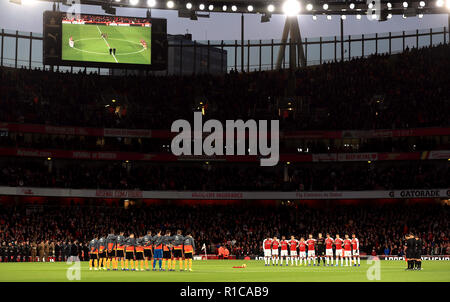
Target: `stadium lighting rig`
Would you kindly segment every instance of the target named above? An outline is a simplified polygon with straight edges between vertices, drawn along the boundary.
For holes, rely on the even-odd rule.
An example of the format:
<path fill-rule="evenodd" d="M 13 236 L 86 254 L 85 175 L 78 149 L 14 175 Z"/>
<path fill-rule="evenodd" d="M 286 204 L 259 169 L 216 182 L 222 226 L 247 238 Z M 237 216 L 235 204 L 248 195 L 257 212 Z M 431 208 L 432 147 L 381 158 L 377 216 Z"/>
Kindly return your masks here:
<path fill-rule="evenodd" d="M 387 12 L 391 15 L 401 15 L 412 16 L 428 14 L 446 14 L 450 13 L 450 0 L 416 0 L 412 1 L 398 0 L 383 0 L 379 1 L 361 0 L 250 0 L 78 0 L 74 1 L 70 0 L 8 0 L 11 2 L 19 4 L 25 4 L 34 3 L 40 1 L 59 3 L 66 5 L 70 5 L 74 2 L 84 5 L 91 5 L 111 8 L 122 7 L 129 7 L 151 9 L 174 10 L 181 12 L 185 15 L 190 15 L 195 12 L 212 13 L 210 12 L 219 13 L 260 14 L 264 15 L 266 20 L 273 14 L 278 14 L 291 16 L 300 15 L 336 15 L 340 16 L 345 15 L 383 15 L 383 12 Z"/>

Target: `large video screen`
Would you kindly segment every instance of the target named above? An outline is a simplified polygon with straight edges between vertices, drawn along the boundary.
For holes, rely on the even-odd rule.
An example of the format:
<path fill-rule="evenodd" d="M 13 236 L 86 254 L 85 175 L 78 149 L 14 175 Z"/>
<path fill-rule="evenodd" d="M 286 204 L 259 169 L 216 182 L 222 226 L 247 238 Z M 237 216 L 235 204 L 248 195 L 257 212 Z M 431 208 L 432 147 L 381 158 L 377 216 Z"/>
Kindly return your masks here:
<path fill-rule="evenodd" d="M 62 19 L 62 60 L 71 61 L 78 61 L 97 62 L 122 64 L 140 64 L 151 65 L 151 23 L 146 19 L 110 16 L 81 15 L 81 19 Z"/>
<path fill-rule="evenodd" d="M 50 65 L 61 65 L 82 66 L 128 68 L 128 67 L 145 68 L 156 70 L 164 70 L 167 66 L 167 29 L 166 20 L 154 18 L 150 19 L 134 17 L 80 14 L 75 17 L 59 12 L 52 12 L 46 11 L 44 15 L 44 63 Z"/>

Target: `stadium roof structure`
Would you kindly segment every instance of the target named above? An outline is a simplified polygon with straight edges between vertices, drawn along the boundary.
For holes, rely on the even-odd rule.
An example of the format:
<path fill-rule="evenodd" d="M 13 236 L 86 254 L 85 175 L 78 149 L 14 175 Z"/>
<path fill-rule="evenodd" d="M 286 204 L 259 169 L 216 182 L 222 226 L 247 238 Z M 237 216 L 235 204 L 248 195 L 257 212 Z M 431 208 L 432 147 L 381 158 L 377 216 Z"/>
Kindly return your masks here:
<path fill-rule="evenodd" d="M 153 9 L 174 10 L 181 12 L 220 13 L 244 13 L 253 14 L 316 15 L 361 15 L 368 14 L 382 16 L 379 18 L 373 18 L 382 21 L 386 19 L 381 15 L 403 15 L 407 17 L 412 17 L 421 14 L 450 14 L 450 0 L 416 0 L 412 1 L 404 0 L 367 0 L 363 1 L 359 0 L 34 0 L 37 1 L 44 1 L 69 5 L 77 4 L 101 6 L 106 10 L 111 7 L 113 12 L 115 7 L 129 7 Z M 10 2 L 21 3 L 22 0 L 10 0 Z"/>

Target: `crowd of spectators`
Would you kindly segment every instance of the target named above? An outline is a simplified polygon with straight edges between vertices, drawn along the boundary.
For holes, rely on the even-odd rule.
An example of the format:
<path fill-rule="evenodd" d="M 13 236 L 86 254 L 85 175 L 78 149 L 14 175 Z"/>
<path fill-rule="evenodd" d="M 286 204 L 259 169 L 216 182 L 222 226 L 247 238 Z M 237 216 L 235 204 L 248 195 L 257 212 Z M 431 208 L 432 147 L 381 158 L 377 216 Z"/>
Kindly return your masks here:
<path fill-rule="evenodd" d="M 208 253 L 216 254 L 219 246 L 227 247 L 232 255 L 243 256 L 262 255 L 262 241 L 268 236 L 294 235 L 298 238 L 313 234 L 315 238 L 319 232 L 341 235 L 355 233 L 360 242 L 361 253 L 376 254 L 403 255 L 404 245 L 404 236 L 408 231 L 417 234 L 424 240 L 423 254 L 435 255 L 450 254 L 450 249 L 448 233 L 450 209 L 448 205 L 434 204 L 363 204 L 354 205 L 334 204 L 310 205 L 294 203 L 273 205 L 261 204 L 257 202 L 223 205 L 140 204 L 126 208 L 118 205 L 80 205 L 74 204 L 70 206 L 31 205 L 0 205 L 0 242 L 5 245 L 20 245 L 25 243 L 38 245 L 42 242 L 49 244 L 77 244 L 76 252 L 81 254 L 85 245 L 95 236 L 106 236 L 112 227 L 115 231 L 124 231 L 126 235 L 133 233 L 141 237 L 149 230 L 176 230 L 191 231 L 196 242 L 197 254 L 201 252 L 202 245 L 206 244 Z"/>
<path fill-rule="evenodd" d="M 295 191 L 380 190 L 403 189 L 437 189 L 450 187 L 450 165 L 447 160 L 435 161 L 388 162 L 336 163 L 293 164 L 274 167 L 260 167 L 255 164 L 223 164 L 205 163 L 178 165 L 174 164 L 133 164 L 121 162 L 66 162 L 62 165 L 56 161 L 18 161 L 3 162 L 0 172 L 0 186 L 48 187 L 85 189 L 170 190 L 214 191 Z"/>
<path fill-rule="evenodd" d="M 154 75 L 118 77 L 82 73 L 76 74 L 34 70 L 24 70 L 0 68 L 0 101 L 2 108 L 0 112 L 0 121 L 79 126 L 154 129 L 169 129 L 173 121 L 180 119 L 193 120 L 193 110 L 205 109 L 204 119 L 279 119 L 282 130 L 390 129 L 436 126 L 449 126 L 450 92 L 448 88 L 450 63 L 450 45 L 441 45 L 436 47 L 409 50 L 397 55 L 374 55 L 369 58 L 354 59 L 347 62 L 330 63 L 296 70 L 284 70 L 267 72 L 233 73 L 222 75 L 158 76 Z M 286 98 L 291 99 L 294 114 L 282 114 Z"/>
<path fill-rule="evenodd" d="M 135 137 L 131 138 L 61 135 L 55 135 L 24 133 L 5 132 L 0 137 L 0 146 L 5 147 L 42 149 L 94 151 L 114 151 L 148 153 L 170 153 L 171 137 L 168 132 L 166 138 L 149 138 Z M 389 138 L 355 139 L 350 143 L 343 143 L 344 139 L 292 139 L 282 138 L 279 145 L 280 153 L 287 153 L 291 154 L 300 153 L 337 153 L 372 152 L 409 152 L 439 150 L 450 150 L 450 145 L 448 137 L 442 136 L 434 137 L 411 137 Z"/>

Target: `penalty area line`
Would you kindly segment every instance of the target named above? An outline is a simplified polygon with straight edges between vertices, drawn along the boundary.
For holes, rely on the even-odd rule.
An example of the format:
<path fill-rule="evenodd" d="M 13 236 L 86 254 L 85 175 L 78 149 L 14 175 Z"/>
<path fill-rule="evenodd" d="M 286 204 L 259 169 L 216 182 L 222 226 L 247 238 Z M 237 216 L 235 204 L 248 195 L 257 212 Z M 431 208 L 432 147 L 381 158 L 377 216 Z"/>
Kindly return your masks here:
<path fill-rule="evenodd" d="M 108 50 L 112 48 L 110 46 L 109 44 L 103 36 L 102 37 L 102 38 L 105 42 L 108 48 Z M 116 63 L 119 63 L 115 55 L 112 53 L 113 58 L 115 59 Z M 101 35 L 102 35 L 102 33 L 98 26 L 98 25 L 96 26 Z"/>

